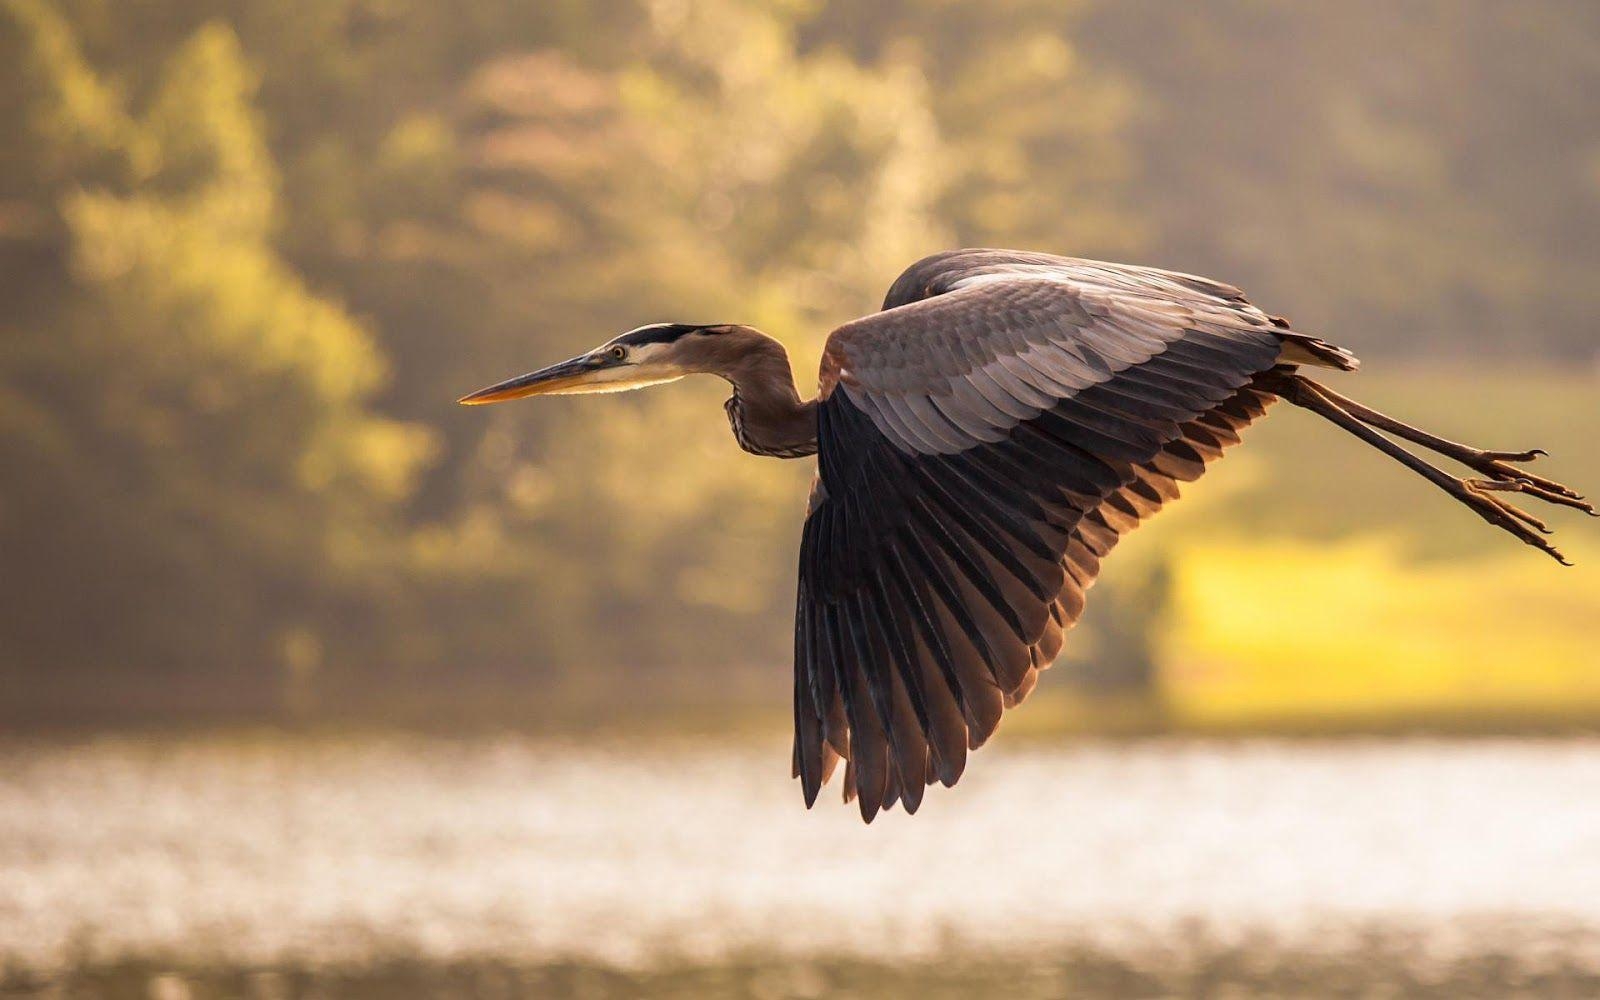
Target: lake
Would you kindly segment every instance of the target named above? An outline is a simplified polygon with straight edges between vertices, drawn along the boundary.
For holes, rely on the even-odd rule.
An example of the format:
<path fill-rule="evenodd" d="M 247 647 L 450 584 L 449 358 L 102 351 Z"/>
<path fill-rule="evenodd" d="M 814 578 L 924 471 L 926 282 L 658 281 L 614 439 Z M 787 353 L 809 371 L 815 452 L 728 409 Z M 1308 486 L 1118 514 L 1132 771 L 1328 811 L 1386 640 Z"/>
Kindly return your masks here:
<path fill-rule="evenodd" d="M 915 818 L 896 810 L 866 827 L 830 786 L 810 813 L 789 776 L 786 742 L 561 742 L 522 737 L 208 735 L 7 741 L 0 752 L 0 984 L 24 995 L 127 995 L 171 1000 L 210 995 L 547 995 L 820 996 L 842 991 L 898 995 L 1153 995 L 1311 991 L 1459 996 L 1521 990 L 1578 996 L 1600 990 L 1600 740 L 1161 741 L 1007 746 L 979 751 L 956 790 L 932 789 Z"/>

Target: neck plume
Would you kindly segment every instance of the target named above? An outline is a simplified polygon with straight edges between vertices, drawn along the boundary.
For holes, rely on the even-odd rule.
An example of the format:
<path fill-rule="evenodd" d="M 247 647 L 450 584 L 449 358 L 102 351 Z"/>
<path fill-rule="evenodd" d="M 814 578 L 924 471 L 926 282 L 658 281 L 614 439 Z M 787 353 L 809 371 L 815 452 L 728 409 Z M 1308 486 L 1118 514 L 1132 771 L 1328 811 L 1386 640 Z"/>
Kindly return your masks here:
<path fill-rule="evenodd" d="M 784 458 L 802 458 L 817 453 L 816 401 L 802 401 L 796 388 L 786 350 L 778 341 L 750 328 L 736 328 L 714 339 L 730 350 L 723 351 L 712 371 L 732 384 L 734 392 L 724 405 L 734 434 L 742 449 L 753 454 Z"/>

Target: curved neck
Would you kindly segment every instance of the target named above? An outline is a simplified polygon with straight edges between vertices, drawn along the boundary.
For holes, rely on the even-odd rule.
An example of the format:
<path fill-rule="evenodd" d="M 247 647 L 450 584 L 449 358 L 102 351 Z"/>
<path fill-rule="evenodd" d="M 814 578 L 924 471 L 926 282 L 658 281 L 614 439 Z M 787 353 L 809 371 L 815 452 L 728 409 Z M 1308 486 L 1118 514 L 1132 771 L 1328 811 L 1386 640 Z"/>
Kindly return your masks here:
<path fill-rule="evenodd" d="M 802 400 L 796 388 L 786 350 L 778 341 L 755 330 L 745 328 L 738 331 L 738 350 L 728 352 L 712 370 L 732 384 L 733 394 L 725 405 L 733 432 L 741 447 L 752 454 L 786 458 L 805 457 L 816 453 L 818 432 L 815 400 Z"/>

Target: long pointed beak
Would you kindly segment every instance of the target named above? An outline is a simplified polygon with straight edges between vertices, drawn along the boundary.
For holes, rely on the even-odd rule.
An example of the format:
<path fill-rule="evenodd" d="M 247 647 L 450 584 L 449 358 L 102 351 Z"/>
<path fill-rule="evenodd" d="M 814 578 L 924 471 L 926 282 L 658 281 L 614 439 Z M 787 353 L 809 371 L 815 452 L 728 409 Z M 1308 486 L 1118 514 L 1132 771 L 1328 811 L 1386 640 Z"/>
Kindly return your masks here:
<path fill-rule="evenodd" d="M 579 356 L 560 363 L 483 388 L 460 398 L 457 402 L 464 405 L 482 405 L 542 394 L 557 393 L 587 382 L 591 374 L 597 370 L 590 362 L 588 356 Z"/>

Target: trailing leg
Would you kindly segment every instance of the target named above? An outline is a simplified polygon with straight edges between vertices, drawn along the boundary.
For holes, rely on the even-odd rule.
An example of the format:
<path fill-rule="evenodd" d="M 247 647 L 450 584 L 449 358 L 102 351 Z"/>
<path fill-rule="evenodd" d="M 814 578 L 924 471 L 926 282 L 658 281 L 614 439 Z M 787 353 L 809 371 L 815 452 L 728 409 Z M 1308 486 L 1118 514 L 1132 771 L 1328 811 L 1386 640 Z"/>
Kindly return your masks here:
<path fill-rule="evenodd" d="M 1571 507 L 1596 516 L 1596 509 L 1573 489 L 1516 467 L 1508 463 L 1525 463 L 1548 454 L 1542 449 L 1513 452 L 1483 450 L 1441 438 L 1361 404 L 1303 376 L 1298 376 L 1323 396 L 1360 421 L 1449 457 L 1488 477 L 1488 481 L 1474 481 L 1480 488 L 1525 493 L 1551 503 Z"/>
<path fill-rule="evenodd" d="M 1545 524 L 1495 494 L 1516 491 L 1595 514 L 1594 508 L 1570 489 L 1552 481 L 1531 477 L 1506 462 L 1527 460 L 1531 453 L 1497 453 L 1475 449 L 1436 437 L 1343 398 L 1293 371 L 1277 370 L 1261 378 L 1262 387 L 1299 406 L 1311 410 L 1398 461 L 1462 503 L 1492 525 L 1506 531 L 1566 565 L 1570 565 L 1561 553 L 1541 536 L 1550 532 Z M 1396 435 L 1453 457 L 1490 478 L 1467 480 L 1457 478 L 1419 458 L 1372 428 L 1380 426 Z"/>

